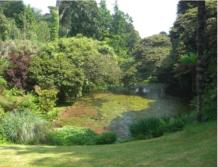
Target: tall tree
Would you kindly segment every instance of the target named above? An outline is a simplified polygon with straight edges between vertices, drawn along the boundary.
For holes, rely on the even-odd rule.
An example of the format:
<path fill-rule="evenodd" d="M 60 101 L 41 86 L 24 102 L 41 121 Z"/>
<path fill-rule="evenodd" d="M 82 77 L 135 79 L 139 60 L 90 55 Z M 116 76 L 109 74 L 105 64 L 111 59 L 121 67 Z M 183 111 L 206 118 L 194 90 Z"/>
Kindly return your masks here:
<path fill-rule="evenodd" d="M 110 28 L 111 30 L 112 17 L 109 10 L 107 8 L 106 4 L 106 0 L 101 0 L 99 4 L 100 21 L 100 29 L 102 37 L 102 38 L 107 37 L 109 36 Z"/>
<path fill-rule="evenodd" d="M 203 72 L 204 74 L 204 61 L 205 41 L 205 25 L 206 21 L 205 14 L 205 1 L 199 1 L 198 4 L 198 13 L 197 17 L 198 21 L 197 28 L 197 37 L 196 41 L 197 45 L 197 56 L 198 58 L 196 70 L 197 74 L 196 75 L 196 86 L 197 100 L 197 104 L 198 120 L 201 121 L 202 121 L 202 100 L 203 85 L 204 77 Z"/>

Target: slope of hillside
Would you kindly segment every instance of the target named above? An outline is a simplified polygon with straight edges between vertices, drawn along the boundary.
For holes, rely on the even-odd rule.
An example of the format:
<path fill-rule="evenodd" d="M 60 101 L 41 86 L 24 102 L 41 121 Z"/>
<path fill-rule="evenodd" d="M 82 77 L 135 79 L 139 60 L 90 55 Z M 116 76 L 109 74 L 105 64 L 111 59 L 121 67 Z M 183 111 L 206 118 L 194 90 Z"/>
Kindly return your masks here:
<path fill-rule="evenodd" d="M 216 150 L 217 142 L 216 138 L 217 134 L 216 122 L 209 122 L 200 124 L 198 123 L 187 126 L 183 131 L 163 136 L 159 138 L 147 140 L 136 141 L 125 143 L 110 145 L 86 146 L 70 146 L 65 147 L 61 146 L 38 146 L 16 145 L 4 145 L 0 146 L 0 167 L 56 167 L 64 166 L 62 167 L 158 167 L 156 166 L 164 167 L 216 167 Z"/>

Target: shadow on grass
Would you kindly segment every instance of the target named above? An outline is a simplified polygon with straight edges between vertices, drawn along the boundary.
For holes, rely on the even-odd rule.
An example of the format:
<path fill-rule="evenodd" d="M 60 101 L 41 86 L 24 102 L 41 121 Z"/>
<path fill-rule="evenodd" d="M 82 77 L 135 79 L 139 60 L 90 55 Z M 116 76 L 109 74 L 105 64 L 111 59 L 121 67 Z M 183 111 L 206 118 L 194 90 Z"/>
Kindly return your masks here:
<path fill-rule="evenodd" d="M 4 146 L 0 147 L 0 164 L 3 159 L 3 165 L 9 167 L 17 166 L 18 167 L 137 167 L 148 166 L 153 167 L 160 166 L 169 167 L 171 166 L 182 167 L 186 166 L 191 167 L 201 166 L 208 167 L 216 166 L 216 135 L 215 131 L 216 127 L 216 122 L 210 122 L 208 123 L 194 124 L 187 128 L 183 131 L 157 138 L 144 141 L 137 141 L 119 144 L 109 145 L 85 146 L 41 146 L 43 145 L 27 146 L 18 145 L 10 146 Z M 12 161 L 8 164 L 6 161 Z"/>

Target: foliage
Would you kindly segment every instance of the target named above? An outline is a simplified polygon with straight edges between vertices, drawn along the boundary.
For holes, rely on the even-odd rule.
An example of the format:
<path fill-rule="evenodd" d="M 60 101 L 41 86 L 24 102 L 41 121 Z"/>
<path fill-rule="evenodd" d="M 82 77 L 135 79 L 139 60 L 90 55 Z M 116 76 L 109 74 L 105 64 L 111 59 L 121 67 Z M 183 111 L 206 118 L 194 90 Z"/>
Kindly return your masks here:
<path fill-rule="evenodd" d="M 57 90 L 53 88 L 54 89 L 41 89 L 41 88 L 36 86 L 35 89 L 36 94 L 38 95 L 37 100 L 38 98 L 38 103 L 39 109 L 43 112 L 48 113 L 48 112 L 53 110 L 55 106 L 55 103 L 57 99 L 56 97 L 58 92 Z"/>
<path fill-rule="evenodd" d="M 17 112 L 12 112 L 6 113 L 3 120 L 2 119 L 1 128 L 3 129 L 3 133 L 6 138 L 11 141 L 15 143 L 30 144 L 43 142 L 45 139 L 47 134 L 48 128 L 47 122 L 33 114 L 33 113 L 25 111 L 26 112 L 15 111 Z"/>
<path fill-rule="evenodd" d="M 216 106 L 217 98 L 217 90 L 216 86 L 212 84 L 208 84 L 204 90 L 203 96 L 202 99 L 203 99 L 202 102 L 202 110 L 204 111 L 203 116 L 203 120 L 216 120 L 217 118 L 217 104 Z"/>
<path fill-rule="evenodd" d="M 196 59 L 193 53 L 196 53 L 197 48 L 196 44 L 197 24 L 197 8 L 198 2 L 185 1 L 181 0 L 178 4 L 178 13 L 177 18 L 170 32 L 170 36 L 172 43 L 172 56 L 174 59 L 172 66 L 178 66 L 178 70 L 173 71 L 171 67 L 172 72 L 171 73 L 166 80 L 169 86 L 170 93 L 182 97 L 188 97 L 188 100 L 192 99 L 196 94 L 195 86 L 196 82 L 195 77 L 195 67 Z M 216 27 L 217 21 L 216 17 L 217 9 L 217 1 L 205 1 L 206 5 L 206 10 L 205 14 L 206 24 L 204 25 L 205 29 L 205 52 L 203 56 L 204 67 L 204 71 L 203 78 L 204 85 L 202 89 L 208 89 L 206 85 L 215 85 L 216 81 L 210 76 L 215 76 L 216 72 L 216 55 L 217 45 L 216 47 L 217 25 Z M 181 63 L 181 59 L 185 59 L 186 61 L 193 62 L 187 64 Z M 211 107 L 215 105 L 211 103 Z M 201 90 L 205 93 L 206 91 Z M 213 89 L 211 86 L 211 90 Z"/>
<path fill-rule="evenodd" d="M 130 126 L 130 131 L 133 137 L 136 138 L 140 139 L 156 137 L 162 136 L 164 131 L 163 130 L 163 126 L 160 120 L 161 119 L 155 118 L 148 118 L 139 121 L 135 123 Z"/>
<path fill-rule="evenodd" d="M 96 137 L 96 144 L 111 144 L 115 142 L 117 138 L 115 133 L 113 132 L 105 132 L 101 134 Z"/>
<path fill-rule="evenodd" d="M 96 134 L 92 131 L 90 129 L 84 128 L 75 127 L 65 126 L 66 127 L 59 128 L 52 131 L 49 135 L 48 141 L 50 144 L 59 145 L 86 145 L 95 144 L 95 142 Z"/>
<path fill-rule="evenodd" d="M 93 37 L 99 39 L 101 36 L 99 28 L 100 24 L 99 20 L 100 18 L 99 12 L 97 4 L 95 0 L 91 0 L 89 1 L 64 1 L 59 4 L 61 16 L 61 28 L 63 33 L 67 35 L 74 36 L 78 34 L 82 34 L 88 37 Z M 66 29 L 68 30 L 66 32 L 65 28 Z"/>
<path fill-rule="evenodd" d="M 29 82 L 34 86 L 34 85 L 38 85 L 43 88 L 49 89 L 54 86 L 58 89 L 59 93 L 58 95 L 59 99 L 60 100 L 67 101 L 71 99 L 75 99 L 76 97 L 80 96 L 84 78 L 83 74 L 80 69 L 77 69 L 74 64 L 71 64 L 68 59 L 63 57 L 63 56 L 58 55 L 51 58 L 50 57 L 46 55 L 41 55 L 43 56 L 34 57 L 32 61 L 29 69 L 28 78 Z"/>
<path fill-rule="evenodd" d="M 169 57 L 170 53 L 171 45 L 170 38 L 165 34 L 157 34 L 159 35 L 154 35 L 150 37 L 148 37 L 142 40 L 135 48 L 133 52 L 133 56 L 135 57 L 136 63 L 136 67 L 138 71 L 137 75 L 141 80 L 145 80 L 146 79 L 150 76 L 159 76 L 160 71 L 162 71 L 169 66 L 169 62 L 166 63 L 166 59 Z"/>
<path fill-rule="evenodd" d="M 50 28 L 51 40 L 55 40 L 58 39 L 59 33 L 59 14 L 58 9 L 54 7 L 50 7 L 51 19 Z"/>
<path fill-rule="evenodd" d="M 0 95 L 2 95 L 4 90 L 7 86 L 7 82 L 4 78 L 0 76 Z"/>
<path fill-rule="evenodd" d="M 12 53 L 16 54 L 20 53 L 21 54 L 29 53 L 32 56 L 36 55 L 38 53 L 40 46 L 40 44 L 39 43 L 28 40 L 8 40 L 6 41 L 0 41 L 0 50 L 1 64 L 3 64 L 7 65 L 7 62 L 5 62 L 10 56 Z M 7 59 L 4 59 L 5 58 Z"/>
<path fill-rule="evenodd" d="M 5 76 L 8 82 L 9 86 L 14 87 L 12 86 L 16 86 L 18 88 L 26 88 L 27 86 L 26 80 L 27 78 L 28 69 L 30 61 L 31 58 L 29 53 L 19 53 L 21 54 L 12 53 L 9 59 L 11 66 L 9 66 L 5 73 Z"/>
<path fill-rule="evenodd" d="M 115 84 L 119 82 L 120 74 L 120 69 L 117 63 L 115 53 L 114 55 L 113 49 L 103 43 L 89 38 L 83 37 L 74 37 L 76 38 L 60 39 L 57 41 L 49 43 L 43 50 L 40 56 L 34 57 L 31 63 L 29 74 L 29 79 L 32 84 L 37 84 L 43 87 L 47 87 L 56 86 L 59 91 L 59 99 L 63 99 L 70 98 L 74 99 L 77 97 L 81 96 L 82 92 L 88 92 L 97 88 L 102 87 L 106 87 L 109 85 Z"/>
<path fill-rule="evenodd" d="M 162 119 L 163 123 L 164 131 L 167 132 L 173 132 L 178 131 L 183 129 L 185 125 L 185 123 L 183 119 L 179 117 L 174 117 L 176 118 L 164 118 Z"/>
<path fill-rule="evenodd" d="M 127 52 L 131 52 L 140 39 L 138 32 L 134 28 L 131 17 L 123 12 L 119 9 L 117 4 L 115 4 L 114 8 L 114 12 L 113 16 L 107 8 L 105 0 L 101 0 L 98 6 L 95 0 L 89 1 L 59 1 L 60 20 L 61 26 L 60 24 L 61 32 L 60 30 L 62 36 L 74 36 L 78 34 L 81 34 L 85 36 L 94 38 L 100 40 L 105 40 L 109 45 L 113 47 L 116 53 L 121 57 L 126 56 Z"/>
<path fill-rule="evenodd" d="M 39 116 L 41 116 L 40 113 L 39 107 L 37 103 L 37 99 L 33 94 L 29 93 L 24 95 L 15 96 L 16 100 L 14 103 L 15 103 L 14 111 L 15 109 L 16 111 L 16 109 L 20 111 L 26 111 L 30 110 L 33 113 Z"/>
<path fill-rule="evenodd" d="M 196 70 L 197 58 L 196 54 L 192 53 L 189 53 L 182 55 L 178 58 L 177 62 L 179 62 L 174 65 L 175 78 L 181 80 L 185 77 L 187 77 L 189 78 L 191 74 L 191 80 L 187 80 L 190 81 L 191 81 L 191 91 L 193 92 L 194 91 L 195 83 L 196 83 L 195 80 Z M 188 90 L 185 92 L 189 92 L 188 91 L 190 86 L 186 85 L 187 88 Z M 184 86 L 185 85 L 183 82 L 182 86 Z M 183 89 L 184 91 L 184 88 Z"/>
<path fill-rule="evenodd" d="M 25 39 L 41 41 L 45 41 L 49 40 L 50 36 L 49 29 L 48 24 L 49 26 L 49 21 L 45 21 L 43 16 L 41 15 L 39 11 L 30 7 L 29 5 L 27 6 L 21 1 L 3 1 L 2 3 L 1 1 L 0 12 L 1 10 L 0 19 L 1 20 L 0 29 L 1 32 L 0 39 L 4 40 L 11 39 Z"/>

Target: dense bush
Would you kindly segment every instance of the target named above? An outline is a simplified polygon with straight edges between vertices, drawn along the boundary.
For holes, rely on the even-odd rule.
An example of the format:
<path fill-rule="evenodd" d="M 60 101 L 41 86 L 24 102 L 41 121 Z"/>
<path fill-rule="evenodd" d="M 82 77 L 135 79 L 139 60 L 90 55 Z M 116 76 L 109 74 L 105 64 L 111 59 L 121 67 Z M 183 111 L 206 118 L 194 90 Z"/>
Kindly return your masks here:
<path fill-rule="evenodd" d="M 3 58 L 9 58 L 12 52 L 13 53 L 22 53 L 22 54 L 26 53 L 30 53 L 31 56 L 33 56 L 37 54 L 39 50 L 40 47 L 39 47 L 38 43 L 28 40 L 8 40 L 6 41 L 0 41 L 0 57 Z"/>
<path fill-rule="evenodd" d="M 60 55 L 54 56 L 52 58 L 46 55 L 42 55 L 44 56 L 38 56 L 33 58 L 29 71 L 28 77 L 29 79 L 29 83 L 34 86 L 34 85 L 38 85 L 43 88 L 45 89 L 49 89 L 54 86 L 58 89 L 59 93 L 58 95 L 59 99 L 60 100 L 65 101 L 72 100 L 81 95 L 81 92 L 84 80 L 84 75 L 81 70 L 82 69 L 77 69 L 75 65 L 70 63 L 68 59 L 65 57 Z"/>
<path fill-rule="evenodd" d="M 173 132 L 178 131 L 183 129 L 186 123 L 190 123 L 194 121 L 196 119 L 196 115 L 191 113 L 191 114 L 182 115 L 182 116 L 173 117 L 155 118 L 149 118 L 140 120 L 130 126 L 130 131 L 133 137 L 137 139 L 143 139 L 157 137 L 162 136 L 164 132 Z"/>
<path fill-rule="evenodd" d="M 32 113 L 30 112 L 23 112 L 18 111 L 14 112 L 10 112 L 4 115 L 4 119 L 2 120 L 1 125 L 2 132 L 5 138 L 12 142 L 16 143 L 29 144 L 40 143 L 45 141 L 47 135 L 48 129 L 48 123 L 44 120 L 38 117 Z"/>
<path fill-rule="evenodd" d="M 38 103 L 40 111 L 47 113 L 50 111 L 52 111 L 54 109 L 56 100 L 57 100 L 57 96 L 56 98 L 58 92 L 55 88 L 51 89 L 41 89 L 40 87 L 36 86 L 35 89 L 36 94 L 37 92 L 38 98 L 37 96 L 38 102 Z"/>
<path fill-rule="evenodd" d="M 96 137 L 96 144 L 111 144 L 115 142 L 117 138 L 116 134 L 113 132 L 105 132 L 101 134 Z"/>
<path fill-rule="evenodd" d="M 215 85 L 214 83 L 212 84 L 208 84 L 205 89 L 203 93 L 202 98 L 203 99 L 202 102 L 203 103 L 202 106 L 202 110 L 204 111 L 203 114 L 204 120 L 216 120 L 217 118 L 217 92 L 216 81 L 215 81 Z M 217 79 L 213 79 L 215 80 L 216 80 Z"/>
<path fill-rule="evenodd" d="M 86 145 L 95 144 L 96 135 L 94 132 L 89 129 L 85 128 L 73 127 L 67 126 L 65 127 L 56 129 L 49 134 L 48 142 L 51 144 L 58 145 Z"/>
<path fill-rule="evenodd" d="M 12 53 L 9 58 L 10 65 L 6 71 L 5 75 L 9 85 L 12 87 L 15 86 L 19 88 L 26 88 L 27 86 L 26 80 L 27 78 L 28 69 L 31 57 L 30 57 L 29 53 L 19 54 L 21 53 Z"/>
<path fill-rule="evenodd" d="M 94 89 L 104 88 L 110 85 L 118 83 L 120 78 L 120 69 L 116 59 L 116 55 L 114 54 L 113 49 L 108 46 L 103 42 L 84 37 L 79 36 L 77 37 L 60 39 L 56 41 L 50 43 L 43 48 L 39 56 L 33 58 L 30 68 L 28 77 L 29 81 L 32 85 L 36 84 L 42 87 L 49 88 L 47 87 L 55 86 L 59 91 L 59 100 L 65 100 L 69 98 L 73 99 L 79 96 L 81 96 L 82 92 L 86 92 L 90 91 Z"/>
<path fill-rule="evenodd" d="M 165 68 L 169 66 L 168 64 L 169 62 L 166 63 L 166 59 L 168 58 L 170 54 L 171 46 L 170 38 L 165 34 L 157 34 L 159 35 L 155 35 L 142 39 L 140 43 L 134 48 L 133 55 L 135 57 L 136 63 L 137 74 L 139 78 L 143 80 L 148 78 L 150 76 L 158 76 L 160 72 L 161 71 Z"/>
<path fill-rule="evenodd" d="M 180 117 L 176 117 L 174 118 L 164 118 L 162 119 L 163 123 L 164 131 L 167 132 L 173 132 L 178 131 L 183 129 L 185 125 L 184 119 L 183 119 Z"/>
<path fill-rule="evenodd" d="M 96 133 L 91 130 L 87 128 L 75 127 L 70 126 L 66 126 L 64 127 L 55 129 L 49 133 L 48 139 L 48 143 L 54 145 L 85 145 L 104 144 L 111 144 L 115 142 L 117 138 L 116 134 L 112 132 L 105 132 L 101 134 L 97 135 Z"/>
<path fill-rule="evenodd" d="M 130 131 L 133 137 L 136 138 L 140 139 L 156 137 L 162 136 L 164 131 L 163 126 L 160 120 L 161 119 L 155 118 L 149 118 L 138 121 L 130 126 Z"/>
<path fill-rule="evenodd" d="M 6 79 L 7 79 L 8 83 L 11 87 L 15 86 L 19 88 L 27 88 L 27 84 L 26 82 L 29 65 L 32 56 L 33 57 L 38 51 L 38 45 L 32 42 L 25 40 L 13 40 L 15 41 L 10 41 L 0 42 L 0 58 L 2 59 L 0 63 L 0 69 L 1 73 L 3 72 Z"/>

